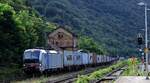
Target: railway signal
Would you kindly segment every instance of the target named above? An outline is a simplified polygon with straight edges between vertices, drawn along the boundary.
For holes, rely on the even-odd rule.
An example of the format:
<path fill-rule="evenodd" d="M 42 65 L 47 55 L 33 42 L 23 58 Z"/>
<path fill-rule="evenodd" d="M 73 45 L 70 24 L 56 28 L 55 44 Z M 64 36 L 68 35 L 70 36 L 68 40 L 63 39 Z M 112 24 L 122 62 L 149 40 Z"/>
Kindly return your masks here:
<path fill-rule="evenodd" d="M 137 4 L 140 6 L 144 6 L 145 12 L 144 10 L 145 16 L 145 48 L 147 49 L 145 49 L 146 63 L 146 79 L 149 79 L 148 72 L 149 74 L 148 69 L 148 49 L 147 51 L 148 47 L 148 16 L 147 15 L 149 14 L 147 14 L 150 9 L 148 8 L 147 3 L 141 2 Z"/>
<path fill-rule="evenodd" d="M 141 34 L 139 33 L 137 38 L 138 44 L 138 45 L 142 45 L 143 43 L 143 38 Z"/>

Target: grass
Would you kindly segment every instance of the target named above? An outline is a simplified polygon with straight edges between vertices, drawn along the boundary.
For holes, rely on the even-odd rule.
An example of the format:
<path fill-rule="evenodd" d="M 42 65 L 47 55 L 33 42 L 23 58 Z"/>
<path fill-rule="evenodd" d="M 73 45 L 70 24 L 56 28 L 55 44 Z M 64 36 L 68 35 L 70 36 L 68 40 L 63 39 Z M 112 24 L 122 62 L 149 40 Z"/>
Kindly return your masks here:
<path fill-rule="evenodd" d="M 138 66 L 140 62 L 139 61 L 136 57 L 134 62 L 133 63 L 131 59 L 129 59 L 125 61 L 118 62 L 118 63 L 111 66 L 103 69 L 99 69 L 99 70 L 94 72 L 89 75 L 90 76 L 84 75 L 78 76 L 78 78 L 76 82 L 77 83 L 89 83 L 90 80 L 101 78 L 108 73 L 112 71 L 112 69 L 115 69 L 124 65 L 125 65 L 129 66 L 127 68 L 123 73 L 124 76 L 144 76 L 144 72 L 143 72 L 140 70 L 139 70 Z"/>
<path fill-rule="evenodd" d="M 48 77 L 42 76 L 41 77 L 28 79 L 27 80 L 19 81 L 15 81 L 11 83 L 46 83 L 48 81 Z"/>
<path fill-rule="evenodd" d="M 85 75 L 78 76 L 78 78 L 76 82 L 77 83 L 89 83 L 90 80 L 92 80 L 96 79 L 101 78 L 108 73 L 112 71 L 114 71 L 112 70 L 120 67 L 126 65 L 127 62 L 125 61 L 119 61 L 121 62 L 117 62 L 117 63 L 112 65 L 112 66 L 106 68 L 100 69 L 90 74 L 89 76 Z"/>
<path fill-rule="evenodd" d="M 128 59 L 127 63 L 128 61 L 128 68 L 124 71 L 123 75 L 126 76 L 144 76 L 144 72 L 141 71 L 141 69 L 140 71 L 138 67 L 140 62 L 136 59 L 135 60 L 134 65 L 131 59 Z"/>

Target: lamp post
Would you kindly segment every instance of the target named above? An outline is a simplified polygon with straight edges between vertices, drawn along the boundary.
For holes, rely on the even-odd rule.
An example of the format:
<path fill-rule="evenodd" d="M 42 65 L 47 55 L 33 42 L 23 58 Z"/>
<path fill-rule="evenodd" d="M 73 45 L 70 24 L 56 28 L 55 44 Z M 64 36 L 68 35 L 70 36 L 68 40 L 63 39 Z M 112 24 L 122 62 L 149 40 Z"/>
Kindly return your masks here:
<path fill-rule="evenodd" d="M 147 8 L 147 3 L 141 2 L 139 3 L 138 4 L 138 5 L 146 7 L 145 8 L 145 49 L 146 63 L 146 79 L 149 79 L 148 74 L 148 39 L 147 26 L 148 28 L 147 23 L 147 11 L 150 10 L 150 9 Z"/>

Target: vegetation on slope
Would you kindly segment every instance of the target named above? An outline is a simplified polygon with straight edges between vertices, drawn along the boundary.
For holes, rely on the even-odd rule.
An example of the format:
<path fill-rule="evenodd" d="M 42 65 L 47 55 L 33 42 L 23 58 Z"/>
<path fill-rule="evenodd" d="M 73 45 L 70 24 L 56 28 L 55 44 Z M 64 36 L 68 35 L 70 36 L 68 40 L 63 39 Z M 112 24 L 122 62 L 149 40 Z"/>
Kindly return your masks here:
<path fill-rule="evenodd" d="M 55 25 L 51 23 L 48 23 L 41 19 L 35 12 L 24 5 L 23 6 L 23 1 L 15 0 L 1 0 L 0 3 L 0 38 L 1 36 L 0 43 L 0 62 L 1 66 L 3 64 L 18 63 L 22 64 L 21 63 L 22 58 L 21 57 L 24 50 L 24 49 L 29 48 L 31 48 L 37 46 L 43 46 L 45 43 L 44 33 L 46 30 L 51 31 L 54 27 L 55 29 Z"/>
<path fill-rule="evenodd" d="M 32 6 L 31 7 L 36 9 L 42 16 L 46 17 L 49 21 L 64 25 L 67 25 L 71 26 L 73 31 L 79 34 L 84 35 L 91 37 L 98 42 L 99 45 L 104 44 L 105 48 L 109 51 L 110 54 L 114 55 L 118 54 L 123 55 L 130 55 L 135 53 L 135 42 L 137 33 L 141 32 L 142 33 L 141 29 L 144 28 L 144 8 L 137 5 L 137 3 L 141 1 L 142 0 L 31 0 L 27 0 L 28 5 Z"/>
<path fill-rule="evenodd" d="M 46 32 L 50 32 L 54 29 L 55 29 L 57 25 L 53 23 L 50 23 L 46 21 L 33 9 L 27 6 L 26 5 L 26 0 L 0 0 L 0 71 L 0 80 L 3 79 L 9 78 L 9 76 L 12 77 L 10 76 L 14 77 L 14 74 L 19 73 L 21 72 L 22 62 L 22 58 L 23 52 L 25 49 L 37 47 L 45 46 L 45 40 Z M 91 38 L 87 37 L 80 37 L 79 46 L 82 49 L 88 50 L 92 52 L 97 52 L 95 53 L 103 54 L 103 48 L 98 46 L 97 45 Z M 86 46 L 87 48 L 84 47 Z M 11 70 L 10 68 L 11 66 Z"/>
<path fill-rule="evenodd" d="M 87 51 L 92 52 L 103 55 L 106 54 L 107 54 L 106 48 L 104 48 L 104 46 L 99 44 L 93 40 L 93 39 L 86 36 L 81 36 L 78 40 L 79 43 L 78 44 L 79 48 L 84 50 Z"/>
<path fill-rule="evenodd" d="M 9 79 L 10 81 L 10 77 L 13 78 L 15 78 L 16 73 L 19 77 L 19 75 L 21 71 L 22 63 L 22 59 L 23 51 L 28 48 L 31 48 L 37 46 L 43 46 L 45 43 L 44 32 L 47 31 L 51 31 L 54 27 L 55 29 L 55 25 L 51 23 L 48 23 L 43 20 L 32 10 L 25 6 L 23 1 L 17 0 L 0 0 L 0 71 L 0 80 L 4 80 Z"/>
<path fill-rule="evenodd" d="M 6 61 L 8 61 L 8 65 L 10 62 L 15 63 L 21 63 L 21 58 L 22 54 L 25 49 L 30 48 L 41 46 L 45 46 L 45 33 L 48 32 L 52 31 L 52 29 L 56 28 L 56 24 L 51 23 L 47 22 L 40 16 L 38 14 L 35 10 L 27 6 L 26 7 L 27 3 L 26 0 L 21 0 L 23 1 L 17 0 L 1 0 L 0 3 L 0 38 L 1 36 L 0 43 L 0 64 L 7 63 Z M 86 50 L 94 51 L 98 51 L 96 52 L 102 53 L 102 50 L 103 48 L 99 46 L 98 48 L 97 45 L 99 44 L 97 44 L 91 39 L 87 37 L 80 37 L 81 41 L 80 40 L 79 47 L 82 49 L 86 48 L 84 43 L 88 43 L 87 44 L 90 48 Z M 82 39 L 83 40 L 85 41 L 82 42 Z M 101 52 L 99 52 L 100 50 Z"/>
<path fill-rule="evenodd" d="M 113 0 L 107 1 L 109 0 L 95 0 L 91 2 L 91 0 L 31 0 L 0 0 L 0 66 L 3 65 L 8 67 L 12 67 L 10 65 L 15 65 L 15 68 L 12 69 L 12 71 L 6 68 L 1 68 L 0 75 L 9 74 L 20 71 L 21 70 L 17 70 L 22 63 L 22 56 L 24 49 L 31 48 L 39 46 L 45 46 L 45 32 L 49 32 L 57 26 L 52 23 L 46 22 L 44 18 L 39 15 L 45 16 L 50 22 L 57 23 L 63 25 L 67 25 L 71 26 L 71 30 L 76 33 L 83 36 L 79 38 L 79 48 L 100 54 L 104 54 L 108 53 L 113 55 L 120 54 L 124 54 L 129 55 L 135 52 L 134 47 L 134 39 L 137 33 L 143 26 L 143 16 L 144 16 L 140 10 L 142 10 L 142 6 L 141 8 L 136 5 L 139 0 L 130 1 L 128 0 L 118 0 L 120 1 Z M 37 12 L 31 8 L 34 8 L 39 11 Z M 4 70 L 9 71 L 11 72 L 5 72 Z M 4 76 L 0 76 L 0 78 L 2 77 Z"/>

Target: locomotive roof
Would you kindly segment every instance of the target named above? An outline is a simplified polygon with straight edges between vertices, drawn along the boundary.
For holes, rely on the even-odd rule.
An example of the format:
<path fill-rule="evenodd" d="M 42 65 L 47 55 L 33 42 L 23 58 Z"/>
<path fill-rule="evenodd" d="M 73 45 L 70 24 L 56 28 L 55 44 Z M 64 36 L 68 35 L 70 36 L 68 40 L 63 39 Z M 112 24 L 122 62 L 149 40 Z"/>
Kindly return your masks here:
<path fill-rule="evenodd" d="M 55 54 L 59 53 L 55 50 L 50 50 L 38 49 L 29 49 L 25 50 L 25 52 L 30 51 L 40 51 L 46 53 L 46 52 Z"/>
<path fill-rule="evenodd" d="M 25 52 L 28 51 L 40 51 L 46 53 L 46 51 L 42 49 L 29 49 L 25 50 Z"/>

